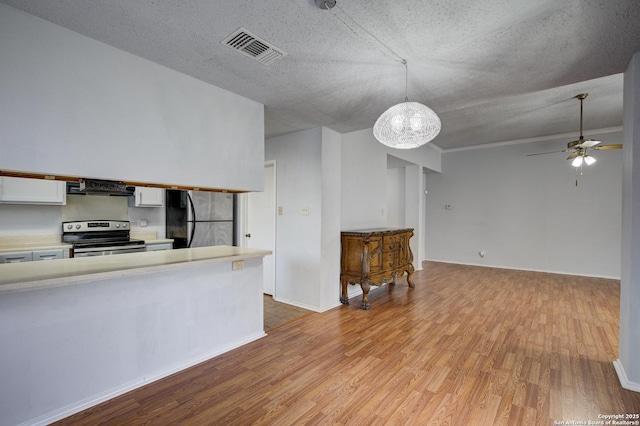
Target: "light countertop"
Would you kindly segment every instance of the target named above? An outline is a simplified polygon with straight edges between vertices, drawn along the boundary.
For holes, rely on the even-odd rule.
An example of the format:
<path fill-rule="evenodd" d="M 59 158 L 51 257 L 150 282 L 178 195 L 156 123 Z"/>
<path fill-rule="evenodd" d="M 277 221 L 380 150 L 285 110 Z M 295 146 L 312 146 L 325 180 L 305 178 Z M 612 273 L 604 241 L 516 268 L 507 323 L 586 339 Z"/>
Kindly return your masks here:
<path fill-rule="evenodd" d="M 89 280 L 95 280 L 185 267 L 193 265 L 234 261 L 265 256 L 272 253 L 271 251 L 255 249 L 248 249 L 230 246 L 212 246 L 195 248 L 133 253 L 116 255 L 62 259 L 48 261 L 0 264 L 0 295 L 4 292 L 26 290 L 47 287 L 54 287 L 74 284 Z"/>
<path fill-rule="evenodd" d="M 156 244 L 169 243 L 173 243 L 174 241 L 173 239 L 163 238 L 158 238 L 157 233 L 153 231 L 135 231 L 131 230 L 130 235 L 131 239 L 144 240 L 146 244 Z"/>
<path fill-rule="evenodd" d="M 157 239 L 144 239 L 144 240 L 147 245 L 156 244 L 173 243 L 174 241 L 173 239 L 161 238 Z"/>
<path fill-rule="evenodd" d="M 48 235 L 46 236 L 28 236 L 0 237 L 0 253 L 29 251 L 50 250 L 60 249 L 68 250 L 73 247 L 69 244 L 61 242 L 61 235 Z M 139 233 L 132 232 L 131 238 L 143 240 L 150 245 L 154 244 L 173 243 L 174 239 L 161 238 L 157 238 L 155 232 Z"/>
<path fill-rule="evenodd" d="M 45 236 L 32 236 L 0 237 L 0 253 L 27 251 L 50 250 L 59 249 L 68 250 L 72 247 L 70 244 L 62 243 L 60 235 L 49 235 Z"/>

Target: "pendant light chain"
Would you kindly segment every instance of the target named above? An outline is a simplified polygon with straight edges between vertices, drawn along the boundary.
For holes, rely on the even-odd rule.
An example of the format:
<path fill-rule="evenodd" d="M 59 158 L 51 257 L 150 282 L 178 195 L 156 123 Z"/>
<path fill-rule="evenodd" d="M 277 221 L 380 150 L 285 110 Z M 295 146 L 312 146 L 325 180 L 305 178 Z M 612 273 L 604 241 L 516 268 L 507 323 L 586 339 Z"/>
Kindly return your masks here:
<path fill-rule="evenodd" d="M 392 56 L 396 58 L 396 60 L 402 63 L 407 61 L 404 59 L 388 46 L 377 37 L 361 25 L 354 19 L 345 11 L 339 7 L 336 1 L 333 7 L 328 7 L 330 6 L 325 0 L 325 7 L 344 25 L 354 34 L 371 46 L 375 49 L 377 49 L 380 47 L 373 46 L 369 41 L 364 38 L 351 26 L 347 23 L 344 19 L 334 12 L 334 8 L 338 9 L 354 24 L 385 48 L 387 50 L 379 49 L 382 53 L 388 56 Z M 388 55 L 390 51 L 391 55 Z"/>
<path fill-rule="evenodd" d="M 361 25 L 342 9 L 338 7 L 337 0 L 316 0 L 316 5 L 322 9 L 330 10 L 331 14 L 355 35 L 367 44 L 375 49 L 370 39 L 374 39 L 383 49 L 379 49 L 383 54 L 394 57 L 395 60 L 403 64 L 405 68 L 405 101 L 395 105 L 386 110 L 376 121 L 373 128 L 374 137 L 381 143 L 395 149 L 408 149 L 420 147 L 434 139 L 439 133 L 441 129 L 441 122 L 439 117 L 432 109 L 418 102 L 408 102 L 408 67 L 407 60 L 403 58 L 377 37 Z M 332 10 L 337 7 L 340 11 L 344 18 Z M 363 31 L 370 37 L 363 37 Z M 347 18 L 351 23 L 347 22 Z"/>
<path fill-rule="evenodd" d="M 404 58 L 402 61 L 405 67 L 405 102 L 408 102 L 408 67 L 407 62 Z"/>

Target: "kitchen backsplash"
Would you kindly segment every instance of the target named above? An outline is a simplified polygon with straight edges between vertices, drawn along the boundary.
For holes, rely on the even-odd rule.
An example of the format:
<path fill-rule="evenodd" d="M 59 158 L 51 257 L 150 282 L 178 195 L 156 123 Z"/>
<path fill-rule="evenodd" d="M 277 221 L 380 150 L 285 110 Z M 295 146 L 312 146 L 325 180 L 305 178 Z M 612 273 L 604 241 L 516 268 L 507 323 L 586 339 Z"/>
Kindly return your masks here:
<path fill-rule="evenodd" d="M 0 236 L 36 236 L 61 234 L 61 206 L 0 204 Z"/>
<path fill-rule="evenodd" d="M 61 222 L 84 220 L 128 220 L 128 208 L 127 197 L 91 195 L 75 195 L 67 194 L 67 204 L 62 207 L 62 218 Z"/>
<path fill-rule="evenodd" d="M 17 236 L 36 236 L 61 235 L 61 225 L 62 221 L 85 220 L 130 220 L 132 231 L 147 232 L 155 232 L 160 239 L 165 237 L 165 207 L 150 208 L 139 208 L 128 205 L 128 197 L 77 195 L 67 194 L 67 205 L 61 206 L 5 204 L 0 204 L 0 237 Z"/>

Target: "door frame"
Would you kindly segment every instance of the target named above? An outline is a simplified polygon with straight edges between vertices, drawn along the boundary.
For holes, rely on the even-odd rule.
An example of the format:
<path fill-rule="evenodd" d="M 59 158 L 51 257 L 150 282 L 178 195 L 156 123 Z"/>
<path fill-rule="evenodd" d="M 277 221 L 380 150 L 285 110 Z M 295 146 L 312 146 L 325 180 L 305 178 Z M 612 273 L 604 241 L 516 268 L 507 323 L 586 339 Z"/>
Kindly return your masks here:
<path fill-rule="evenodd" d="M 276 160 L 269 160 L 264 162 L 264 168 L 273 167 L 273 201 L 274 211 L 273 222 L 274 248 L 272 253 L 274 265 L 272 278 L 274 283 L 273 298 L 275 301 L 277 292 L 277 283 L 276 279 L 277 275 L 277 254 L 276 252 L 277 244 L 277 171 Z M 249 218 L 248 205 L 248 199 L 249 193 L 242 193 L 239 198 L 239 206 L 240 220 L 236 236 L 240 247 L 247 248 L 248 244 L 248 238 L 245 236 L 248 231 L 248 222 Z"/>

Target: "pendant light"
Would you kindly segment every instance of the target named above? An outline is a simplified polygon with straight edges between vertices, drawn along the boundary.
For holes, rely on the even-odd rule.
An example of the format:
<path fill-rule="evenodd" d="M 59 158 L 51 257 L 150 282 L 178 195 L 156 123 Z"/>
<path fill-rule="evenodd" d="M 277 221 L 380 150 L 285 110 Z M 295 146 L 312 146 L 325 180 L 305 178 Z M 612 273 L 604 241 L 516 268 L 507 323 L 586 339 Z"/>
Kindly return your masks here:
<path fill-rule="evenodd" d="M 378 141 L 387 146 L 397 149 L 407 149 L 416 148 L 429 142 L 437 136 L 441 129 L 441 120 L 433 110 L 418 102 L 410 102 L 407 95 L 408 75 L 407 61 L 400 56 L 393 50 L 377 37 L 361 25 L 337 5 L 337 0 L 315 0 L 316 6 L 321 9 L 330 11 L 335 17 L 353 33 L 369 43 L 371 38 L 379 43 L 384 54 L 390 54 L 402 63 L 405 67 L 405 101 L 393 106 L 385 111 L 376 121 L 373 128 L 373 134 Z M 340 10 L 340 15 L 335 13 L 334 9 Z M 361 33 L 367 34 L 369 38 L 363 37 Z"/>
<path fill-rule="evenodd" d="M 408 100 L 408 70 L 407 61 L 403 59 L 401 61 L 405 67 L 405 101 L 395 105 L 386 110 L 377 120 L 374 125 L 373 130 L 374 137 L 383 144 L 392 148 L 399 149 L 406 149 L 417 148 L 433 140 L 439 133 L 441 129 L 441 121 L 437 114 L 430 108 L 418 102 L 412 102 Z"/>

